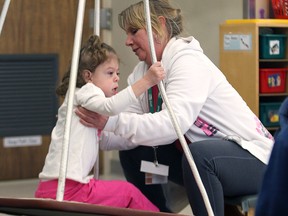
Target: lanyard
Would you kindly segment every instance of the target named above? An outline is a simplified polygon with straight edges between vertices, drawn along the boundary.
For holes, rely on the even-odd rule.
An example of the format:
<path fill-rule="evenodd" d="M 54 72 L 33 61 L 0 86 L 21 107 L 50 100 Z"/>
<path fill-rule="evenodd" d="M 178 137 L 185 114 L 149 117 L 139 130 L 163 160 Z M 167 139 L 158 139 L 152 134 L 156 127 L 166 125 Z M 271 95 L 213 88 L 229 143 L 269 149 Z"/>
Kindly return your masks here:
<path fill-rule="evenodd" d="M 158 93 L 157 99 L 157 106 L 155 106 L 156 105 L 156 104 L 154 104 L 153 95 L 154 97 L 152 90 L 153 86 L 152 88 L 148 89 L 148 98 L 149 106 L 149 110 L 151 113 L 158 112 L 161 110 L 162 100 L 161 96 L 159 92 Z M 157 86 L 154 87 L 158 88 Z M 156 107 L 156 111 L 155 108 L 155 107 Z"/>
<path fill-rule="evenodd" d="M 157 85 L 149 89 L 148 90 L 148 95 L 149 109 L 150 113 L 159 112 L 161 110 L 162 100 L 161 96 L 158 89 Z M 158 166 L 157 151 L 158 146 L 153 146 L 154 156 L 154 163 L 156 167 Z M 157 104 L 154 103 L 156 103 L 156 99 L 155 97 L 157 97 Z M 154 90 L 151 89 L 154 88 Z M 158 93 L 158 95 L 155 94 Z M 155 98 L 155 100 L 153 99 Z M 155 109 L 156 107 L 156 111 Z M 158 106 L 155 106 L 156 105 Z"/>

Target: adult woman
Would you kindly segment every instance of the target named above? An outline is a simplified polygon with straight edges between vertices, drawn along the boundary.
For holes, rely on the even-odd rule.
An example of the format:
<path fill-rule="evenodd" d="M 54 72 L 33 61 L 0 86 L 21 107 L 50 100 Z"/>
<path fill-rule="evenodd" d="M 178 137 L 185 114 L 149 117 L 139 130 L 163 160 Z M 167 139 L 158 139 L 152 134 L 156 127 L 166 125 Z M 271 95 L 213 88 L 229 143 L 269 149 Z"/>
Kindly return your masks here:
<path fill-rule="evenodd" d="M 226 79 L 219 69 L 205 56 L 197 40 L 192 37 L 184 38 L 179 36 L 183 29 L 182 24 L 181 10 L 173 8 L 167 0 L 154 0 L 150 2 L 151 19 L 157 60 L 161 61 L 167 75 L 163 81 L 167 95 L 183 132 L 190 143 L 189 147 L 193 156 L 209 198 L 215 215 L 224 215 L 224 196 L 233 196 L 254 193 L 256 194 L 273 145 L 273 138 Z M 139 98 L 139 103 L 128 108 L 125 113 L 109 118 L 88 112 L 82 109 L 77 110 L 78 115 L 82 118 L 82 123 L 87 126 L 100 128 L 107 132 L 103 134 L 101 145 L 105 145 L 111 149 L 115 148 L 122 149 L 133 146 L 139 146 L 129 151 L 120 151 L 120 160 L 127 180 L 133 183 L 162 211 L 169 211 L 161 185 L 145 185 L 145 174 L 140 172 L 141 160 L 154 161 L 154 146 L 158 146 L 156 151 L 158 162 L 169 166 L 169 180 L 173 181 L 186 187 L 189 200 L 194 214 L 203 216 L 207 214 L 202 198 L 186 159 L 182 152 L 177 150 L 176 145 L 167 145 L 174 143 L 177 137 L 164 103 L 160 111 L 159 106 L 153 114 L 152 102 L 149 92 Z M 132 84 L 142 76 L 151 63 L 151 58 L 147 36 L 143 3 L 139 2 L 125 9 L 119 16 L 119 24 L 125 31 L 127 35 L 126 43 L 138 57 L 140 61 L 136 66 L 128 79 L 128 83 Z M 156 97 L 154 104 L 161 103 Z"/>

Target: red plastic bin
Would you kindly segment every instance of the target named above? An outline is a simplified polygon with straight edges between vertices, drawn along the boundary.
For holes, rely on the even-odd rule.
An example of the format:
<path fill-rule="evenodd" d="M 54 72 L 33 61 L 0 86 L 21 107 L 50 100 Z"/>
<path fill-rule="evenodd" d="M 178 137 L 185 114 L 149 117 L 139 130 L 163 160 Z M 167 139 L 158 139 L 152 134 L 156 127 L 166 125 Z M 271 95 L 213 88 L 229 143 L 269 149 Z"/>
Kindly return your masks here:
<path fill-rule="evenodd" d="M 260 69 L 260 93 L 281 93 L 285 92 L 286 88 L 286 78 L 287 68 L 269 68 L 263 69 L 264 68 Z"/>
<path fill-rule="evenodd" d="M 271 0 L 271 5 L 273 9 L 274 15 L 276 19 L 288 19 L 288 0 Z"/>

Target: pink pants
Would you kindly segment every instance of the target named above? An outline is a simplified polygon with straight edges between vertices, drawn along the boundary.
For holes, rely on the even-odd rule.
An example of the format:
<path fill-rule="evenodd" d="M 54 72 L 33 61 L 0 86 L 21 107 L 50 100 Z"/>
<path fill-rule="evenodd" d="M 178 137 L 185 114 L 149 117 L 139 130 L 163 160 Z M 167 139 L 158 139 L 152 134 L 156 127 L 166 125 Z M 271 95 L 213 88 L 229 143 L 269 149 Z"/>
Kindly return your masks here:
<path fill-rule="evenodd" d="M 125 208 L 137 209 L 151 211 L 159 212 L 159 209 L 154 205 L 141 193 L 139 189 L 129 182 L 117 180 L 99 180 L 91 179 L 89 183 L 85 184 L 81 183 L 71 180 L 66 179 L 65 187 L 64 200 L 70 201 L 74 201 L 86 203 Z M 40 181 L 35 193 L 35 198 L 47 198 L 56 199 L 57 188 L 58 184 L 58 180 L 51 180 L 49 181 Z"/>

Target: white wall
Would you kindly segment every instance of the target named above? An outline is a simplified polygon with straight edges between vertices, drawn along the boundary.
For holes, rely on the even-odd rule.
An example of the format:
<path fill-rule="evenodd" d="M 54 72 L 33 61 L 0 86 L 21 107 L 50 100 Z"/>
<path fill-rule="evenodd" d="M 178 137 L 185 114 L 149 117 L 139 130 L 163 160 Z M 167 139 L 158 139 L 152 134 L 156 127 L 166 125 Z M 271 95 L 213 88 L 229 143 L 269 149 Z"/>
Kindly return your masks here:
<path fill-rule="evenodd" d="M 228 19 L 242 19 L 243 15 L 243 2 L 239 0 L 169 0 L 172 4 L 182 9 L 182 15 L 183 13 L 185 34 L 194 36 L 200 43 L 207 56 L 218 66 L 219 60 L 219 25 Z M 111 0 L 111 4 L 113 12 L 112 37 L 111 41 L 112 45 L 116 50 L 120 57 L 122 62 L 120 66 L 120 88 L 126 87 L 126 81 L 127 77 L 137 63 L 137 59 L 130 49 L 124 45 L 125 37 L 126 37 L 125 33 L 118 25 L 118 15 L 120 12 L 131 4 L 138 2 L 140 0 Z"/>

